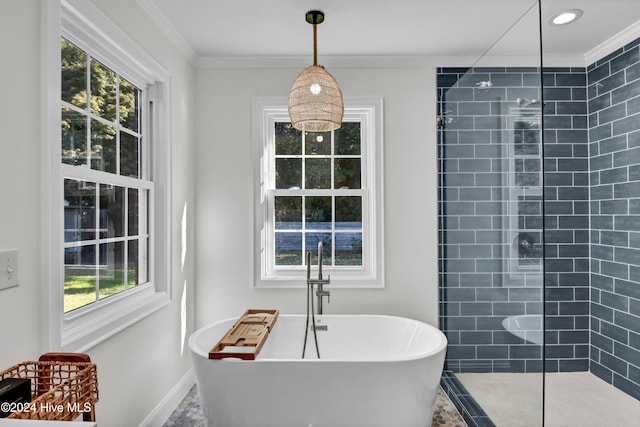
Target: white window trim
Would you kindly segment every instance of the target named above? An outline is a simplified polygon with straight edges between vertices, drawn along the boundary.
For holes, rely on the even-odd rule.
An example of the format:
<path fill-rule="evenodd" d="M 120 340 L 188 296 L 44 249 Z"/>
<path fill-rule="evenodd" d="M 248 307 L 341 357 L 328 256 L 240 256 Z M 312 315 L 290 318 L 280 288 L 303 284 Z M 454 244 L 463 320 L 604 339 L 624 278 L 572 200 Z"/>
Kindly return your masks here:
<path fill-rule="evenodd" d="M 363 267 L 335 266 L 323 266 L 323 274 L 331 276 L 331 285 L 343 288 L 384 288 L 384 282 L 383 159 L 383 97 L 346 97 L 344 101 L 345 109 L 345 118 L 350 117 L 362 120 L 363 140 L 362 147 L 363 173 L 362 181 L 367 189 L 362 202 L 367 204 L 368 217 L 363 217 Z M 306 270 L 304 266 L 296 267 L 276 268 L 270 264 L 273 254 L 267 242 L 269 231 L 273 227 L 269 223 L 271 216 L 268 201 L 269 192 L 273 186 L 268 180 L 274 175 L 269 153 L 273 148 L 273 122 L 288 120 L 287 99 L 282 97 L 254 97 L 252 101 L 252 141 L 254 220 L 254 232 L 253 264 L 254 288 L 301 288 L 305 286 Z"/>
<path fill-rule="evenodd" d="M 42 20 L 41 51 L 42 65 L 42 135 L 41 139 L 42 195 L 42 298 L 43 346 L 46 351 L 85 351 L 167 305 L 171 297 L 170 279 L 171 275 L 170 183 L 171 168 L 169 150 L 169 73 L 131 39 L 112 21 L 92 3 L 85 0 L 41 0 Z M 138 87 L 154 86 L 148 95 L 154 102 L 154 125 L 146 130 L 153 138 L 153 153 L 151 163 L 152 178 L 156 188 L 149 203 L 155 213 L 148 227 L 153 231 L 149 246 L 149 283 L 65 314 L 63 306 L 64 296 L 63 238 L 62 185 L 62 170 L 60 156 L 60 40 L 63 35 L 81 48 L 86 42 L 100 52 L 100 60 Z"/>

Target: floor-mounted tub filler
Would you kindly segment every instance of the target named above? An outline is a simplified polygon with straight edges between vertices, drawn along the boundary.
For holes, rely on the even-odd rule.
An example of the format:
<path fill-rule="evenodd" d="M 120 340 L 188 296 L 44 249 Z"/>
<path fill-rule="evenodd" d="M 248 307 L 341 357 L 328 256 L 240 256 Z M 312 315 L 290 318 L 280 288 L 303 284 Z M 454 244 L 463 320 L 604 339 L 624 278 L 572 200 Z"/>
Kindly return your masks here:
<path fill-rule="evenodd" d="M 199 396 L 208 427 L 357 427 L 423 427 L 431 425 L 437 390 L 442 372 L 447 342 L 443 333 L 433 326 L 417 321 L 400 317 L 365 315 L 324 315 L 316 317 L 316 322 L 328 328 L 317 332 L 321 360 L 310 347 L 316 345 L 309 340 L 306 359 L 301 358 L 306 319 L 304 315 L 280 315 L 256 360 L 225 359 L 209 360 L 209 351 L 234 324 L 237 318 L 217 322 L 201 328 L 190 337 L 189 343 Z"/>

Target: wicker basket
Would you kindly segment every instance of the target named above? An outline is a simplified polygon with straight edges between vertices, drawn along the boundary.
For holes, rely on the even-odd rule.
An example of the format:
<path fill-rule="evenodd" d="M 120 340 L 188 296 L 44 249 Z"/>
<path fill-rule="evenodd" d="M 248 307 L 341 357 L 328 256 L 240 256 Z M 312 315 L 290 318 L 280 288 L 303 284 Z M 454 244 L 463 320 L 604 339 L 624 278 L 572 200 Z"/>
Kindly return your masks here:
<path fill-rule="evenodd" d="M 52 420 L 71 421 L 88 413 L 93 413 L 95 404 L 98 400 L 98 386 L 96 364 L 85 362 L 41 361 L 27 361 L 16 365 L 0 373 L 0 379 L 13 378 L 30 379 L 32 400 L 29 404 L 15 405 L 15 410 L 7 417 L 17 419 Z"/>

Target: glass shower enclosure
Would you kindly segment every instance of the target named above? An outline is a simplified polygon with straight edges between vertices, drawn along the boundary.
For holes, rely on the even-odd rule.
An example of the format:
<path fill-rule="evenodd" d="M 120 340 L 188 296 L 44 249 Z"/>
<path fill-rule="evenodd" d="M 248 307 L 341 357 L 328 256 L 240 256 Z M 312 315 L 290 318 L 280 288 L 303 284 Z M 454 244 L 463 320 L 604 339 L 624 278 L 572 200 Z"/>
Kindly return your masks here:
<path fill-rule="evenodd" d="M 442 385 L 469 425 L 502 425 L 512 427 L 519 425 L 543 425 L 543 314 L 544 235 L 542 86 L 538 2 L 522 1 L 520 9 L 499 40 L 470 66 L 441 67 L 438 71 L 440 325 L 449 341 Z"/>
<path fill-rule="evenodd" d="M 640 418 L 640 1 L 616 0 L 594 14 L 587 1 L 522 1 L 519 15 L 506 19 L 503 34 L 480 58 L 469 63 L 444 64 L 438 69 L 439 275 L 440 326 L 450 340 L 442 386 L 469 426 L 635 426 Z M 588 10 L 578 23 L 561 27 L 550 24 L 550 17 L 564 9 L 582 7 Z M 580 38 L 581 51 L 567 52 L 561 41 Z M 598 24 L 607 20 L 620 24 L 611 34 L 601 33 Z"/>

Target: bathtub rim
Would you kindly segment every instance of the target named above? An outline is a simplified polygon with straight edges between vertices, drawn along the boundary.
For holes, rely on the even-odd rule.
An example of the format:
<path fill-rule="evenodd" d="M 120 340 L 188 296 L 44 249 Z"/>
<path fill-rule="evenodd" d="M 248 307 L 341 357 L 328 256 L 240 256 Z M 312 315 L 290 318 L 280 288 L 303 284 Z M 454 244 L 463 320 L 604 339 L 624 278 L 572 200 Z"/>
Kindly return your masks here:
<path fill-rule="evenodd" d="M 383 318 L 394 319 L 408 322 L 412 324 L 424 327 L 433 332 L 436 337 L 440 338 L 440 343 L 434 349 L 412 356 L 378 359 L 374 358 L 361 360 L 332 358 L 328 359 L 276 358 L 260 358 L 260 356 L 254 360 L 245 360 L 231 357 L 217 360 L 211 358 L 211 362 L 240 363 L 250 362 L 255 363 L 274 363 L 283 362 L 290 363 L 294 362 L 301 363 L 301 362 L 308 363 L 312 362 L 321 363 L 389 363 L 408 362 L 425 359 L 436 355 L 446 350 L 448 345 L 448 340 L 442 331 L 436 327 L 425 322 L 401 316 L 371 314 L 357 314 L 353 315 L 345 314 L 322 314 L 320 318 L 337 318 L 360 317 Z M 240 316 L 231 317 L 212 322 L 199 328 L 190 335 L 188 342 L 189 350 L 193 356 L 194 354 L 208 360 L 208 350 L 205 351 L 195 345 L 199 335 L 216 326 L 225 322 L 229 322 L 232 324 L 240 318 Z M 305 317 L 305 315 L 297 314 L 280 314 L 278 318 L 287 317 Z M 275 327 L 279 324 L 276 322 Z M 210 345 L 214 346 L 215 342 Z"/>
<path fill-rule="evenodd" d="M 525 314 L 521 315 L 512 315 L 504 318 L 501 323 L 502 326 L 505 331 L 523 340 L 527 343 L 538 345 L 544 345 L 545 342 L 544 337 L 544 318 L 542 314 Z M 540 322 L 535 324 L 533 328 L 520 328 L 516 327 L 518 320 Z"/>

